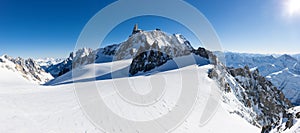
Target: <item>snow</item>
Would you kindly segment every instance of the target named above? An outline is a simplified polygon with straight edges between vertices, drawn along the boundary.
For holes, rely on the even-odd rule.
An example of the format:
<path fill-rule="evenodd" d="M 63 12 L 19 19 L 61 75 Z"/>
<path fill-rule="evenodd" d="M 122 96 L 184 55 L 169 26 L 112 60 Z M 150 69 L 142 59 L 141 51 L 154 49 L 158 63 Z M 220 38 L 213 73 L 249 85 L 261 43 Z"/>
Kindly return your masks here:
<path fill-rule="evenodd" d="M 1 76 L 0 77 L 0 88 L 3 88 L 7 86 L 13 85 L 16 82 L 14 81 L 18 81 L 18 84 L 27 84 L 30 82 L 23 77 L 16 71 L 8 70 L 6 67 L 13 68 L 14 66 L 14 64 L 7 64 L 4 69 L 4 67 L 1 66 L 0 69 Z"/>
<path fill-rule="evenodd" d="M 275 72 L 269 75 L 277 75 L 283 73 L 283 71 L 277 71 L 279 72 Z"/>
<path fill-rule="evenodd" d="M 1 108 L 0 113 L 0 132 L 11 133 L 23 132 L 24 133 L 41 132 L 45 133 L 50 132 L 72 132 L 76 133 L 89 132 L 95 132 L 97 131 L 93 125 L 87 120 L 80 108 L 76 100 L 72 87 L 72 85 L 55 87 L 46 87 L 29 84 L 12 85 L 8 86 L 2 87 L 0 89 L 0 104 Z"/>
<path fill-rule="evenodd" d="M 62 62 L 64 59 L 62 58 L 56 58 L 58 59 L 52 58 L 40 58 L 35 60 L 37 63 L 38 64 L 43 67 L 47 67 L 51 65 L 55 65 Z"/>
<path fill-rule="evenodd" d="M 253 67 L 255 68 L 251 68 L 250 71 L 252 72 L 258 69 L 257 67 Z"/>
<path fill-rule="evenodd" d="M 0 132 L 8 133 L 13 132 L 76 132 L 80 133 L 85 132 L 100 132 L 87 118 L 81 108 L 73 89 L 75 84 L 80 84 L 87 86 L 94 84 L 99 85 L 98 91 L 105 101 L 108 106 L 117 114 L 137 120 L 147 118 L 157 117 L 168 112 L 174 105 L 174 99 L 180 92 L 180 77 L 180 70 L 188 70 L 196 67 L 198 71 L 200 91 L 197 96 L 197 101 L 192 111 L 185 121 L 173 132 L 178 133 L 207 132 L 225 132 L 238 133 L 240 132 L 259 133 L 260 129 L 250 124 L 244 119 L 237 115 L 229 112 L 232 107 L 221 101 L 219 103 L 214 114 L 206 124 L 202 125 L 199 123 L 206 104 L 211 94 L 212 88 L 217 86 L 216 82 L 208 78 L 207 73 L 213 66 L 211 65 L 192 65 L 178 69 L 171 70 L 158 73 L 147 76 L 123 77 L 119 78 L 134 80 L 142 80 L 161 75 L 167 78 L 172 84 L 167 85 L 166 95 L 163 102 L 155 106 L 147 107 L 152 112 L 149 117 L 149 112 L 144 112 L 139 108 L 130 107 L 120 98 L 115 89 L 111 89 L 114 81 L 104 76 L 110 72 L 113 64 L 113 70 L 117 71 L 127 66 L 130 62 L 130 60 L 123 61 L 86 65 L 73 70 L 78 75 L 74 75 L 76 80 L 80 80 L 85 82 L 81 82 L 69 83 L 71 74 L 70 72 L 53 81 L 54 86 L 41 86 L 30 83 L 17 74 L 11 71 L 5 71 L 10 77 L 8 78 L 1 75 L 0 88 Z M 103 79 L 99 79 L 94 82 L 86 79 L 93 78 L 102 76 Z M 212 95 L 217 100 L 218 96 Z M 113 127 L 115 123 L 111 123 Z M 3 72 L 1 68 L 1 73 Z"/>

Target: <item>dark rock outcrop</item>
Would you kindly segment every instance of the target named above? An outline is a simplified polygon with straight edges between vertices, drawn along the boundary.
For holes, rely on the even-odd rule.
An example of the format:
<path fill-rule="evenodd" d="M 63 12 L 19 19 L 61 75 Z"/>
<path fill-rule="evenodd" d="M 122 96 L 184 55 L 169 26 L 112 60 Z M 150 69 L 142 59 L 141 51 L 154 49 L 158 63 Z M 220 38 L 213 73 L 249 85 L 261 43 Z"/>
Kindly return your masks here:
<path fill-rule="evenodd" d="M 202 57 L 210 60 L 210 63 L 216 65 L 217 63 L 217 56 L 215 55 L 210 51 L 205 49 L 206 48 L 199 47 L 197 50 L 193 49 L 192 52 L 193 53 L 196 55 L 198 55 Z"/>
<path fill-rule="evenodd" d="M 156 67 L 160 66 L 167 62 L 167 61 L 171 59 L 170 56 L 159 51 L 149 50 L 151 51 L 146 51 L 141 53 L 135 57 L 132 61 L 131 65 L 130 66 L 129 73 L 132 75 L 134 75 L 139 72 L 146 72 L 151 70 L 155 68 Z"/>

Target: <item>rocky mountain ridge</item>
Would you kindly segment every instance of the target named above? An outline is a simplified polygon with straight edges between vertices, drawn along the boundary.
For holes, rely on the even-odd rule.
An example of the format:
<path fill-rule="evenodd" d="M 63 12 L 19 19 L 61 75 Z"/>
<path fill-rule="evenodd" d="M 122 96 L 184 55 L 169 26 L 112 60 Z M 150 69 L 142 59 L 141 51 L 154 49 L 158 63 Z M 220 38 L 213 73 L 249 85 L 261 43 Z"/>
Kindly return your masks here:
<path fill-rule="evenodd" d="M 261 75 L 265 77 L 273 83 L 279 90 L 283 91 L 283 92 L 290 101 L 295 105 L 299 105 L 300 97 L 300 87 L 299 89 L 300 83 L 300 61 L 296 58 L 290 55 L 284 54 L 286 55 L 281 55 L 277 57 L 275 57 L 271 55 L 253 55 L 245 54 L 233 53 L 227 52 L 229 53 L 225 53 L 226 57 L 226 66 L 231 67 L 237 68 L 247 66 L 251 69 L 257 69 L 259 70 Z"/>
<path fill-rule="evenodd" d="M 0 57 L 0 66 L 2 69 L 6 69 L 15 72 L 20 73 L 20 75 L 21 75 L 28 80 L 34 83 L 43 84 L 49 81 L 54 78 L 50 74 L 44 71 L 38 64 L 35 60 L 31 59 L 30 58 L 25 60 L 25 59 L 19 57 L 15 58 L 10 57 L 6 55 L 4 55 Z"/>

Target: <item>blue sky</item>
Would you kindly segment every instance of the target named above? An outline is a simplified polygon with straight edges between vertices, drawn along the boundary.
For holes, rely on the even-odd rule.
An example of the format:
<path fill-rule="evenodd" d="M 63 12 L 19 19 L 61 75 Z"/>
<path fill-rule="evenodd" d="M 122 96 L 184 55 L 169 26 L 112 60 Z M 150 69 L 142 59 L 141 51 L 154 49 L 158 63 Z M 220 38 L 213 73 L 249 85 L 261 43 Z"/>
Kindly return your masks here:
<path fill-rule="evenodd" d="M 25 1 L 13 0 L 0 0 L 0 54 L 7 54 L 16 57 L 16 56 L 37 58 L 44 57 L 66 57 L 74 48 L 78 37 L 82 29 L 89 19 L 105 6 L 113 2 L 110 0 L 74 0 L 70 1 L 54 0 L 29 0 Z M 221 41 L 224 50 L 238 52 L 261 53 L 300 53 L 300 13 L 288 14 L 288 10 L 286 4 L 287 0 L 206 0 L 188 0 L 186 1 L 199 9 L 208 19 L 215 29 Z M 157 17 L 139 17 L 125 22 L 114 29 L 105 41 L 107 43 L 116 43 L 125 39 L 131 32 L 134 23 L 139 23 L 141 29 L 150 30 L 158 27 L 167 32 L 172 33 L 181 33 L 193 42 L 198 43 L 191 33 L 185 28 L 179 24 L 173 21 Z M 199 44 L 192 44 L 196 46 Z"/>

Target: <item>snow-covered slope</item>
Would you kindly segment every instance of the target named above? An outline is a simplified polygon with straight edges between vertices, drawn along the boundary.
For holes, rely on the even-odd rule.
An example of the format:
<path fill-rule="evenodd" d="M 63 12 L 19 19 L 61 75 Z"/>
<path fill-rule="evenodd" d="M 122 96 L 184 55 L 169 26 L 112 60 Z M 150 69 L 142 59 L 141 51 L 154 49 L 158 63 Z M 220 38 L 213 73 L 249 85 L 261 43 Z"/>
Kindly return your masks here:
<path fill-rule="evenodd" d="M 267 79 L 271 81 L 278 89 L 282 90 L 286 97 L 291 100 L 293 104 L 298 105 L 300 104 L 300 61 L 293 57 L 288 55 L 282 55 L 278 57 L 262 55 L 258 55 L 254 56 L 248 54 L 230 53 L 226 53 L 226 65 L 229 67 L 239 68 L 247 65 L 248 66 L 252 69 L 258 69 L 261 75 L 267 77 Z"/>
<path fill-rule="evenodd" d="M 0 57 L 0 69 L 3 71 L 11 71 L 18 74 L 27 80 L 31 82 L 42 84 L 47 82 L 53 78 L 51 75 L 51 74 L 45 72 L 33 59 L 29 59 L 25 60 L 19 57 L 17 58 L 13 58 L 6 55 L 4 55 Z M 0 74 L 4 77 L 9 76 L 8 74 Z"/>
<path fill-rule="evenodd" d="M 85 116 L 80 107 L 74 94 L 73 85 L 59 86 L 52 87 L 50 86 L 42 86 L 34 84 L 25 79 L 19 74 L 15 72 L 11 71 L 5 71 L 0 68 L 0 74 L 1 72 L 0 81 L 0 133 L 64 133 L 68 132 L 77 133 L 93 132 L 91 133 L 100 132 L 89 121 Z"/>
<path fill-rule="evenodd" d="M 1 124 L 0 129 L 1 132 L 87 132 L 101 132 L 84 116 L 73 90 L 74 84 L 83 84 L 86 86 L 97 83 L 101 96 L 105 96 L 105 101 L 108 106 L 118 114 L 125 114 L 129 116 L 136 116 L 136 119 L 139 119 L 139 115 L 138 110 L 133 111 L 116 98 L 120 96 L 113 87 L 114 81 L 108 78 L 112 65 L 115 71 L 121 70 L 125 67 L 130 65 L 131 60 L 120 60 L 122 61 L 85 65 L 72 70 L 79 75 L 73 75 L 76 82 L 72 85 L 72 76 L 70 72 L 58 78 L 55 86 L 38 86 L 29 83 L 17 74 L 10 79 L 8 83 L 0 82 L 0 85 L 6 86 L 0 88 L 0 106 L 1 110 L 0 117 Z M 218 88 L 219 84 L 216 81 L 209 78 L 209 71 L 215 67 L 211 65 L 200 64 L 208 61 L 199 57 L 197 63 L 198 74 L 200 79 L 199 88 L 201 88 L 198 94 L 198 101 L 188 118 L 174 131 L 175 133 L 206 132 L 240 132 L 259 133 L 261 129 L 255 126 L 256 114 L 254 108 L 245 106 L 245 104 L 240 100 L 244 100 L 241 94 L 244 90 L 234 77 L 228 75 L 226 80 L 230 80 L 231 91 L 220 88 L 218 93 L 221 95 L 220 104 L 217 108 L 215 113 L 211 119 L 205 125 L 199 126 L 199 122 L 201 115 L 205 109 L 205 105 L 211 94 L 212 85 Z M 172 83 L 167 88 L 169 95 L 174 95 L 179 88 L 178 81 L 180 74 L 180 70 L 191 69 L 194 65 L 191 64 L 186 67 L 178 69 L 170 69 L 166 72 L 165 68 L 177 68 L 171 60 L 147 74 L 133 77 L 118 77 L 133 80 L 148 78 L 162 74 Z M 172 105 L 172 101 L 166 101 L 166 105 L 151 108 L 151 111 L 164 113 Z M 294 125 L 292 131 L 296 130 L 300 126 Z M 16 81 L 24 84 L 12 85 Z M 148 111 L 144 116 L 148 116 Z M 220 98 L 216 95 L 215 99 Z M 106 121 L 113 123 L 112 121 Z"/>
<path fill-rule="evenodd" d="M 82 66 L 74 69 L 74 71 L 70 71 L 63 75 L 54 79 L 46 84 L 46 85 L 50 85 L 67 84 L 74 82 L 85 82 L 95 80 L 105 80 L 109 79 L 116 78 L 111 76 L 118 75 L 117 73 L 121 73 L 125 74 L 121 77 L 129 77 L 130 75 L 130 65 L 132 65 L 132 59 L 128 59 L 126 60 L 121 60 L 113 62 L 101 63 L 95 63 Z M 161 72 L 163 72 L 171 70 L 178 69 L 177 63 L 172 60 L 168 60 L 167 62 L 160 66 L 145 72 L 141 72 L 137 74 L 136 75 L 136 76 L 143 75 L 149 75 Z M 187 58 L 191 58 L 192 56 L 195 60 L 195 63 L 199 65 L 205 65 L 209 64 L 209 63 L 208 59 L 203 58 L 199 56 L 192 54 L 193 55 L 189 55 L 175 58 L 175 60 L 182 60 L 183 61 Z M 186 66 L 191 65 L 193 65 L 193 63 L 188 64 L 187 62 Z"/>
<path fill-rule="evenodd" d="M 288 100 L 284 98 L 283 94 L 264 78 L 259 75 L 258 71 L 250 72 L 249 68 L 241 69 L 228 69 L 218 62 L 217 66 L 220 70 L 226 73 L 224 76 L 217 76 L 216 80 L 211 80 L 214 84 L 219 85 L 220 89 L 222 104 L 222 110 L 237 118 L 247 122 L 258 128 L 262 128 L 280 121 L 281 118 L 286 118 L 286 110 L 291 106 Z M 129 69 L 132 61 L 130 60 L 124 60 L 107 63 L 96 64 L 92 64 L 80 67 L 73 70 L 73 78 L 72 75 L 72 71 L 50 82 L 49 85 L 57 85 L 75 83 L 84 83 L 96 80 L 111 80 L 114 73 L 126 73 L 122 76 L 116 78 L 125 78 L 129 76 Z M 149 71 L 140 73 L 136 76 L 131 78 L 141 78 L 162 73 L 170 73 L 178 71 L 176 64 L 173 60 L 178 59 L 184 60 L 185 56 L 177 57 L 169 60 L 165 63 Z M 199 69 L 202 73 L 213 78 L 212 70 L 213 66 L 212 65 L 204 66 L 210 63 L 208 59 L 192 54 L 187 56 L 193 56 L 196 60 L 196 64 L 200 65 L 200 68 L 206 68 L 205 71 Z M 107 70 L 116 70 L 111 73 Z M 119 68 L 115 68 L 114 65 L 119 66 Z M 205 83 L 201 87 L 209 84 Z M 218 75 L 222 74 L 219 70 Z M 186 64 L 188 66 L 194 64 Z M 208 79 L 202 76 L 202 78 Z"/>
<path fill-rule="evenodd" d="M 213 97 L 213 98 L 220 101 L 220 105 L 216 107 L 216 111 L 212 118 L 204 125 L 199 126 L 199 120 L 201 119 L 201 115 L 206 108 L 206 104 L 211 95 L 212 87 L 218 88 L 217 82 L 216 82 L 208 77 L 208 71 L 213 68 L 213 65 L 208 65 L 207 59 L 193 55 L 189 55 L 195 57 L 198 65 L 189 64 L 185 67 L 177 69 L 176 63 L 171 60 L 164 64 L 148 72 L 138 76 L 128 77 L 129 69 L 129 65 L 131 64 L 131 60 L 123 60 L 105 63 L 93 64 L 83 66 L 73 69 L 73 79 L 71 71 L 65 74 L 52 81 L 52 84 L 58 87 L 62 86 L 66 87 L 73 84 L 71 84 L 74 79 L 74 84 L 83 84 L 87 86 L 97 83 L 98 90 L 105 101 L 107 106 L 117 114 L 122 114 L 123 117 L 127 117 L 131 116 L 131 119 L 140 119 L 145 116 L 149 116 L 149 112 L 157 112 L 160 114 L 166 113 L 173 105 L 175 101 L 165 101 L 163 106 L 149 107 L 148 112 L 142 112 L 138 109 L 128 108 L 126 102 L 119 100 L 119 95 L 114 87 L 114 80 L 111 80 L 111 70 L 118 72 L 127 72 L 124 77 L 116 77 L 119 79 L 124 79 L 134 81 L 140 81 L 161 75 L 164 75 L 167 80 L 168 78 L 170 84 L 167 85 L 165 95 L 174 97 L 176 95 L 180 92 L 180 71 L 192 69 L 197 66 L 200 81 L 199 86 L 198 101 L 190 115 L 174 132 L 177 133 L 206 132 L 230 132 L 234 133 L 243 132 L 247 132 L 251 133 L 260 132 L 259 128 L 249 123 L 245 117 L 252 119 L 251 115 L 253 111 L 246 107 L 236 98 L 234 94 L 224 94 L 220 90 L 216 90 L 224 95 L 221 100 L 219 96 Z M 239 111 L 245 115 L 241 117 L 236 111 Z M 230 101 L 222 100 L 224 97 L 231 100 Z M 114 125 L 114 121 L 109 121 L 105 121 Z M 187 57 L 177 57 L 183 60 Z M 154 113 L 150 116 L 156 116 L 158 113 Z M 64 118 L 65 121 L 68 118 Z"/>

